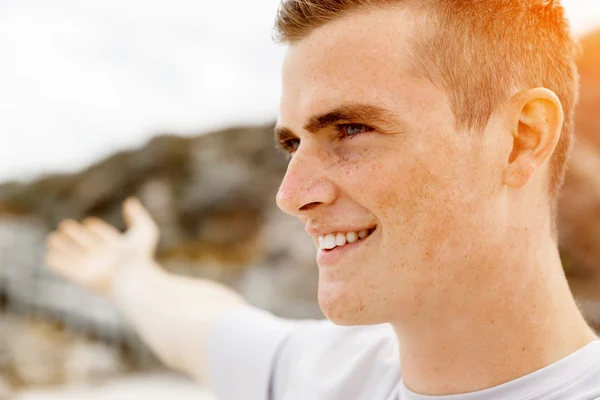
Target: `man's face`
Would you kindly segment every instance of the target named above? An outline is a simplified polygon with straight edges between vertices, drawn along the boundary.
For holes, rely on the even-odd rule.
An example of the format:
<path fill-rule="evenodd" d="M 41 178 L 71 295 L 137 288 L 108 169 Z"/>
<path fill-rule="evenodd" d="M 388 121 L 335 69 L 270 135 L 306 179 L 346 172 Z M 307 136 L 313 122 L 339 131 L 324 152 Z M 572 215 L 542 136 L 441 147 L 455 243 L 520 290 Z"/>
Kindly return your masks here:
<path fill-rule="evenodd" d="M 282 210 L 301 219 L 318 248 L 319 282 L 319 303 L 326 316 L 337 324 L 371 324 L 403 320 L 444 302 L 464 280 L 477 279 L 478 272 L 466 269 L 476 261 L 483 237 L 493 241 L 494 232 L 483 233 L 495 220 L 502 218 L 495 194 L 501 182 L 502 157 L 497 135 L 458 132 L 446 95 L 430 82 L 416 78 L 409 73 L 411 24 L 403 9 L 385 9 L 353 14 L 316 30 L 309 36 L 289 48 L 283 68 L 283 90 L 277 130 L 287 146 L 294 151 L 277 197 L 278 204 Z M 319 247 L 332 247 L 334 236 L 343 245 L 328 250 Z"/>

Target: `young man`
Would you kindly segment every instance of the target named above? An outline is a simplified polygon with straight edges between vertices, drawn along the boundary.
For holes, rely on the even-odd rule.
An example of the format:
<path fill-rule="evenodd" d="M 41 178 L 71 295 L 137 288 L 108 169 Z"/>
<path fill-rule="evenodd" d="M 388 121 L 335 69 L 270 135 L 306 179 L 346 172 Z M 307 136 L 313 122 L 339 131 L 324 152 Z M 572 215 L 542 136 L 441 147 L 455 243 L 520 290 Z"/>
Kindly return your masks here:
<path fill-rule="evenodd" d="M 148 343 L 169 366 L 211 382 L 220 399 L 344 400 L 429 399 L 600 399 L 600 343 L 578 310 L 561 268 L 554 219 L 555 207 L 573 130 L 573 112 L 577 95 L 577 75 L 574 64 L 574 46 L 560 4 L 551 0 L 291 0 L 282 2 L 276 27 L 281 41 L 290 45 L 283 68 L 283 93 L 275 140 L 291 155 L 288 170 L 276 200 L 282 210 L 301 219 L 318 248 L 319 302 L 329 321 L 284 321 L 245 304 L 238 295 L 215 283 L 166 275 L 152 260 L 158 229 L 137 200 L 127 201 L 124 211 L 131 227 L 124 236 L 100 221 L 66 222 L 49 239 L 48 265 L 68 278 L 109 296 L 134 324 Z"/>

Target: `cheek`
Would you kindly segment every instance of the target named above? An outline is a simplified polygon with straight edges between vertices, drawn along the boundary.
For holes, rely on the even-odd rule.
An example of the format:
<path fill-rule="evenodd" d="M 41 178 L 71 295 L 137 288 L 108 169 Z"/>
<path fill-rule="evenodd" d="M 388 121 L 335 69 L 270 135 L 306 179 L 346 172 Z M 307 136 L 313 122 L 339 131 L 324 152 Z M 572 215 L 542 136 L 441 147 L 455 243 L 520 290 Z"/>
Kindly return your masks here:
<path fill-rule="evenodd" d="M 490 193 L 486 193 L 486 181 L 493 181 L 483 169 L 473 167 L 482 164 L 476 144 L 456 141 L 454 135 L 422 136 L 420 141 L 406 149 L 403 142 L 391 141 L 387 147 L 380 146 L 353 152 L 351 159 L 339 158 L 342 174 L 340 178 L 350 197 L 380 221 L 384 232 L 384 245 L 405 251 L 416 251 L 415 257 L 422 257 L 422 261 L 435 258 L 441 251 L 447 251 L 473 240 L 473 234 L 477 234 L 475 217 L 483 204 L 490 198 Z"/>
<path fill-rule="evenodd" d="M 423 259 L 418 261 L 432 260 L 441 251 L 450 245 L 457 245 L 457 231 L 461 231 L 462 227 L 473 212 L 469 191 L 473 184 L 471 174 L 464 164 L 450 161 L 461 158 L 455 151 L 426 151 L 402 158 L 390 156 L 364 168 L 362 179 L 364 186 L 362 191 L 368 208 L 380 219 L 391 246 L 398 250 L 398 245 L 412 244 L 412 249 L 401 248 L 402 251 L 413 250 L 417 252 L 415 256 Z"/>

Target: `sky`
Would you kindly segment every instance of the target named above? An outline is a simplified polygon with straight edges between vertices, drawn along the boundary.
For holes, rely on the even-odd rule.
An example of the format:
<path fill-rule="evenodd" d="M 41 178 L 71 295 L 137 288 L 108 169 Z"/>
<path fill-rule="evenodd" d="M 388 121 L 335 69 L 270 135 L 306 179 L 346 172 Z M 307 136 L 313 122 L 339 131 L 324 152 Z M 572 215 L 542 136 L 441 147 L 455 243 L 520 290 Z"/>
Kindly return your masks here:
<path fill-rule="evenodd" d="M 268 122 L 276 119 L 280 89 L 280 68 L 285 49 L 271 42 L 271 31 L 278 0 L 53 0 L 0 0 L 0 182 L 12 179 L 32 179 L 46 173 L 77 171 L 118 150 L 137 147 L 158 133 L 196 134 L 227 126 Z M 577 35 L 600 25 L 600 0 L 562 0 Z"/>

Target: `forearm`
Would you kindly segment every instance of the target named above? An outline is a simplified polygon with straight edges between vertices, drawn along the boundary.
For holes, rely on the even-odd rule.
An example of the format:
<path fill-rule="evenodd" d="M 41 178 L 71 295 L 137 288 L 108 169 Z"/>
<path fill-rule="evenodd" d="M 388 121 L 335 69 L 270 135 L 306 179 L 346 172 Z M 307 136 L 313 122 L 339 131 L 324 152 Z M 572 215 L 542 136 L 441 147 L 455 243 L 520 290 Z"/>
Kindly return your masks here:
<path fill-rule="evenodd" d="M 206 354 L 209 335 L 216 321 L 228 311 L 246 304 L 243 298 L 231 289 L 212 281 L 175 276 L 166 272 L 158 265 L 152 262 L 140 265 L 132 265 L 122 271 L 115 280 L 111 297 L 122 313 L 127 317 L 141 337 L 162 361 L 171 368 L 184 372 L 201 381 L 207 382 L 207 359 Z"/>

